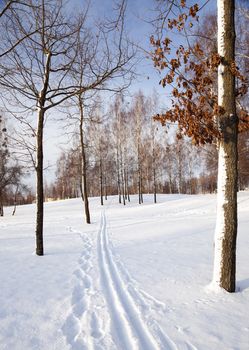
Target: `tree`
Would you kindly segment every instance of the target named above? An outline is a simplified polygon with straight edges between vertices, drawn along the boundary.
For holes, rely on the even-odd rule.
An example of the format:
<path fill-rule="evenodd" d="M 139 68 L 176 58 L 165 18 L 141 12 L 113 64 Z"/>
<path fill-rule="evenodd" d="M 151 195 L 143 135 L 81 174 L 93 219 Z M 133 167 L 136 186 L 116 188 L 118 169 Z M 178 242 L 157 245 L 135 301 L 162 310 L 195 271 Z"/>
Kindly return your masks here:
<path fill-rule="evenodd" d="M 68 71 L 74 61 L 75 57 L 71 55 L 72 48 L 77 42 L 79 28 L 83 25 L 82 21 L 75 24 L 64 17 L 62 1 L 41 0 L 41 6 L 37 7 L 33 1 L 28 0 L 29 7 L 27 12 L 12 17 L 8 28 L 12 33 L 12 38 L 15 36 L 17 42 L 25 32 L 28 25 L 36 33 L 23 41 L 9 53 L 2 63 L 1 84 L 6 90 L 10 97 L 8 103 L 11 107 L 11 103 L 16 104 L 23 114 L 17 118 L 28 126 L 29 130 L 34 130 L 34 134 L 36 139 L 36 161 L 35 165 L 36 175 L 36 203 L 37 207 L 36 216 L 36 255 L 44 255 L 43 238 L 43 203 L 44 199 L 43 180 L 43 137 L 45 120 L 45 116 L 49 110 L 62 103 L 71 94 L 75 92 L 75 88 L 67 83 L 67 77 Z M 37 128 L 32 127 L 32 115 L 36 109 L 37 119 Z M 25 111 L 29 111 L 29 115 L 25 116 Z"/>
<path fill-rule="evenodd" d="M 249 142 L 249 132 L 244 132 L 239 135 L 238 142 L 238 165 L 239 185 L 239 189 L 242 190 L 246 189 L 249 185 L 249 156 L 248 152 Z"/>
<path fill-rule="evenodd" d="M 3 120 L 2 116 L 0 116 L 0 216 L 4 216 L 3 204 L 4 206 L 4 200 L 7 194 L 7 190 L 11 185 L 18 186 L 20 183 L 20 179 L 22 175 L 22 168 L 18 164 L 17 159 L 11 159 L 10 154 L 8 147 L 8 143 L 7 130 Z"/>
<path fill-rule="evenodd" d="M 82 185 L 86 222 L 90 224 L 90 212 L 88 198 L 88 186 L 86 158 L 85 123 L 86 122 L 84 101 L 93 99 L 95 91 L 108 91 L 117 92 L 129 86 L 131 75 L 131 64 L 134 57 L 135 53 L 132 47 L 125 37 L 125 22 L 126 0 L 121 0 L 116 9 L 114 18 L 96 26 L 97 33 L 85 32 L 83 37 L 80 41 L 76 56 L 76 64 L 72 72 L 71 77 L 73 82 L 78 82 L 79 86 L 79 92 L 74 95 L 78 98 L 76 103 L 79 115 L 78 122 L 78 127 L 80 138 L 81 161 L 82 167 Z M 99 159 L 101 198 L 101 203 L 103 203 L 103 161 L 101 155 Z M 119 84 L 114 85 L 115 78 Z"/>
<path fill-rule="evenodd" d="M 11 21 L 11 18 L 18 16 L 21 12 L 24 13 L 28 11 L 30 6 L 34 6 L 38 8 L 38 5 L 31 5 L 28 1 L 14 0 L 10 0 L 8 1 L 3 1 L 0 5 L 0 14 L 1 26 L 4 28 L 8 27 L 8 22 Z M 0 58 L 1 58 L 9 54 L 13 50 L 20 44 L 28 38 L 35 34 L 37 32 L 37 28 L 33 28 L 27 27 L 25 29 L 18 38 L 12 36 L 13 31 L 9 30 L 7 34 L 7 41 L 5 36 L 0 43 Z M 20 24 L 22 21 L 22 27 L 24 24 L 21 17 L 19 18 Z"/>
<path fill-rule="evenodd" d="M 153 58 L 155 66 L 161 69 L 168 69 L 167 73 L 161 81 L 162 86 L 175 83 L 172 91 L 173 97 L 172 108 L 162 115 L 156 117 L 165 125 L 168 121 L 178 123 L 179 137 L 184 134 L 192 138 L 194 144 L 202 144 L 211 143 L 217 140 L 219 151 L 218 189 L 216 234 L 215 232 L 215 251 L 213 283 L 218 286 L 230 292 L 235 292 L 236 241 L 237 233 L 237 144 L 238 118 L 236 112 L 235 76 L 242 84 L 237 88 L 237 96 L 246 92 L 245 81 L 235 64 L 235 37 L 234 14 L 234 0 L 217 0 L 218 10 L 218 52 L 213 52 L 208 58 L 198 42 L 192 45 L 187 37 L 188 48 L 186 50 L 182 44 L 175 52 L 176 56 L 167 60 L 168 53 L 172 55 L 171 46 L 171 40 L 168 36 L 162 40 L 151 37 L 151 43 L 156 47 Z M 188 26 L 192 27 L 200 7 L 196 4 L 187 9 L 185 1 L 181 1 L 181 10 L 179 16 L 175 19 L 168 19 L 168 29 L 176 29 L 181 32 Z M 248 126 L 246 116 L 240 115 L 240 130 Z M 215 88 L 214 75 L 215 71 L 218 77 L 218 90 L 216 95 Z M 185 68 L 185 73 L 181 71 L 181 67 Z M 177 5 L 173 0 L 170 4 Z"/>
<path fill-rule="evenodd" d="M 235 36 L 234 13 L 234 0 L 218 0 L 218 53 L 221 58 L 218 69 L 218 105 L 225 111 L 219 117 L 219 125 L 221 136 L 219 140 L 218 182 L 217 217 L 215 239 L 215 245 L 214 268 L 213 282 L 226 290 L 230 292 L 234 292 L 236 287 L 236 249 L 237 227 L 237 146 L 238 120 L 236 110 L 235 77 L 230 68 L 231 63 L 235 61 Z"/>
<path fill-rule="evenodd" d="M 114 102 L 109 111 L 109 112 L 112 117 L 112 131 L 113 143 L 115 151 L 115 164 L 116 162 L 115 170 L 117 186 L 117 191 L 119 199 L 119 203 L 123 203 L 125 206 L 127 198 L 129 201 L 129 195 L 128 172 L 128 156 L 127 152 L 128 146 L 128 133 L 129 123 L 127 119 L 129 115 L 125 109 L 125 102 L 123 94 L 117 94 L 115 98 Z"/>
<path fill-rule="evenodd" d="M 13 32 L 12 35 L 19 39 L 27 26 L 36 32 L 12 50 L 1 64 L 0 82 L 9 96 L 8 107 L 14 104 L 23 113 L 27 112 L 26 118 L 22 115 L 18 117 L 21 122 L 26 124 L 29 130 L 34 130 L 36 141 L 36 162 L 35 166 L 37 183 L 36 241 L 36 255 L 44 255 L 43 238 L 43 203 L 44 199 L 43 180 L 43 139 L 45 119 L 51 109 L 55 108 L 74 96 L 78 96 L 87 91 L 99 88 L 105 84 L 109 78 L 120 77 L 135 54 L 124 43 L 124 34 L 123 30 L 125 11 L 125 1 L 122 1 L 118 9 L 117 19 L 102 27 L 102 31 L 93 33 L 89 38 L 89 31 L 86 25 L 87 10 L 74 21 L 74 17 L 65 16 L 65 11 L 62 0 L 42 0 L 40 6 L 36 8 L 34 0 L 28 0 L 29 10 L 24 14 L 25 20 L 19 22 L 19 17 L 14 16 L 8 29 Z M 72 72 L 75 76 L 75 72 L 84 70 L 84 77 L 76 83 L 72 79 Z M 81 56 L 82 48 L 86 48 L 84 67 L 81 67 Z M 37 118 L 37 128 L 34 128 L 32 120 L 35 110 Z M 111 42 L 114 38 L 117 40 L 110 51 Z M 108 35 L 112 35 L 110 40 Z"/>
<path fill-rule="evenodd" d="M 135 135 L 134 140 L 135 152 L 137 172 L 137 180 L 138 198 L 139 204 L 143 204 L 143 159 L 144 153 L 143 155 L 142 138 L 142 127 L 143 121 L 146 115 L 146 108 L 147 102 L 145 97 L 141 91 L 139 91 L 135 96 L 134 98 L 132 112 L 134 116 L 134 133 Z"/>

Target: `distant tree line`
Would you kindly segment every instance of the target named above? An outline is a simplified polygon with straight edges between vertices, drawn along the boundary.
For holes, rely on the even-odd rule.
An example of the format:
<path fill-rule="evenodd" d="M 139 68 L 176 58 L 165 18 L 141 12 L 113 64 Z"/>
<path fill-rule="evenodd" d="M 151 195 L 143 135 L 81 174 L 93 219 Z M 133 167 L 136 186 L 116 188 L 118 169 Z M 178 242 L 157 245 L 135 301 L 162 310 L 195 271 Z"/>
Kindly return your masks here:
<path fill-rule="evenodd" d="M 117 95 L 109 110 L 104 113 L 99 102 L 94 108 L 88 106 L 86 109 L 84 135 L 85 143 L 87 187 L 89 196 L 95 196 L 106 197 L 110 195 L 118 195 L 120 203 L 126 204 L 130 194 L 138 194 L 138 202 L 142 203 L 143 194 L 152 193 L 156 202 L 156 193 L 182 193 L 186 194 L 213 193 L 217 191 L 217 176 L 218 154 L 215 145 L 209 145 L 199 148 L 192 144 L 190 139 L 177 137 L 176 128 L 172 127 L 166 131 L 160 128 L 157 123 L 151 118 L 158 106 L 157 94 L 147 97 L 140 91 L 127 101 L 122 95 Z M 75 132 L 73 146 L 63 151 L 57 161 L 55 182 L 45 186 L 45 197 L 53 200 L 80 197 L 82 193 L 82 159 L 80 149 L 79 135 Z M 240 134 L 238 146 L 239 156 L 239 191 L 249 187 L 249 156 L 248 149 L 249 131 Z"/>
<path fill-rule="evenodd" d="M 159 16 L 153 23 L 158 27 L 155 35 L 151 36 L 151 57 L 155 66 L 161 73 L 160 85 L 170 87 L 171 107 L 162 112 L 156 93 L 146 96 L 140 91 L 128 98 L 124 95 L 135 75 L 137 61 L 135 48 L 126 32 L 126 0 L 118 1 L 112 14 L 107 18 L 93 19 L 88 2 L 84 3 L 81 13 L 76 13 L 62 0 L 7 0 L 0 3 L 0 88 L 1 108 L 7 119 L 12 118 L 12 129 L 1 119 L 0 209 L 3 216 L 3 205 L 31 202 L 36 198 L 36 255 L 43 255 L 43 208 L 45 198 L 59 199 L 81 197 L 84 203 L 84 210 L 87 224 L 91 222 L 88 196 L 100 196 L 101 205 L 109 195 L 116 194 L 120 204 L 127 204 L 131 194 L 137 194 L 138 203 L 142 204 L 144 193 L 151 193 L 156 203 L 158 193 L 214 193 L 217 189 L 218 150 L 225 166 L 219 173 L 223 175 L 229 168 L 233 186 L 229 190 L 229 206 L 233 207 L 234 223 L 237 223 L 236 190 L 247 188 L 249 183 L 248 134 L 248 88 L 249 38 L 247 29 L 249 18 L 247 1 L 238 1 L 236 30 L 238 34 L 235 48 L 234 23 L 234 0 L 217 0 L 219 17 L 227 11 L 230 16 L 225 28 L 218 29 L 230 35 L 217 37 L 216 16 L 209 16 L 203 21 L 197 22 L 202 7 L 197 4 L 190 5 L 185 1 L 157 1 Z M 56 179 L 53 184 L 44 185 L 44 135 L 47 119 L 59 114 L 59 122 L 70 135 L 73 142 L 62 153 L 57 162 Z M 36 192 L 34 197 L 24 183 L 24 176 L 32 167 L 36 177 Z M 185 38 L 185 47 L 173 41 L 177 33 Z M 222 49 L 227 44 L 230 48 L 230 55 L 227 59 Z M 220 215 L 224 215 L 224 206 L 220 205 Z M 192 27 L 198 28 L 185 37 Z M 237 182 L 237 149 L 239 157 Z M 225 108 L 232 103 L 229 114 Z M 227 99 L 226 88 L 232 98 Z M 228 180 L 221 190 L 230 185 Z M 219 74 L 224 69 L 226 82 L 223 74 Z M 159 121 L 166 127 L 161 128 Z M 172 12 L 172 6 L 178 11 Z"/>

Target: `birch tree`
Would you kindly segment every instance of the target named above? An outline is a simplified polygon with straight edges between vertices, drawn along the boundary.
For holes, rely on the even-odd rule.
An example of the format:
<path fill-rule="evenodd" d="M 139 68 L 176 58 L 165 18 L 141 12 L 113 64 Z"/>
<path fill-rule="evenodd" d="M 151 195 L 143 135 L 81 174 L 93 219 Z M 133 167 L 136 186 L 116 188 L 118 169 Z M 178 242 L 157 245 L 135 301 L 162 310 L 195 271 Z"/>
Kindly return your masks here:
<path fill-rule="evenodd" d="M 230 292 L 235 292 L 236 258 L 237 217 L 237 142 L 238 124 L 241 131 L 248 127 L 248 117 L 241 115 L 239 121 L 236 112 L 235 76 L 237 80 L 237 95 L 241 95 L 246 91 L 245 80 L 236 65 L 235 60 L 234 0 L 217 0 L 218 10 L 218 33 L 217 38 L 218 52 L 214 52 L 208 57 L 198 42 L 192 45 L 187 37 L 187 49 L 181 44 L 175 51 L 175 57 L 168 59 L 167 55 L 172 53 L 172 41 L 169 37 L 156 39 L 151 36 L 151 42 L 155 49 L 153 57 L 155 66 L 162 70 L 166 69 L 167 73 L 161 81 L 162 86 L 173 85 L 172 96 L 172 108 L 157 117 L 164 125 L 168 122 L 178 122 L 179 133 L 189 136 L 196 145 L 217 142 L 219 151 L 218 188 L 217 211 L 217 218 L 215 234 L 215 250 L 213 284 Z M 179 16 L 167 20 L 168 29 L 173 29 L 183 32 L 187 26 L 192 26 L 202 5 L 196 4 L 188 8 L 185 1 L 181 1 L 181 10 Z M 218 79 L 218 86 L 217 93 L 215 90 L 214 71 Z M 170 13 L 172 6 L 177 4 L 171 1 L 166 16 Z M 185 73 L 180 69 L 185 67 Z"/>
<path fill-rule="evenodd" d="M 133 103 L 133 107 L 131 113 L 133 113 L 134 129 L 135 136 L 134 139 L 134 144 L 136 161 L 137 171 L 137 183 L 138 197 L 139 205 L 143 203 L 143 161 L 142 132 L 142 127 L 143 123 L 146 113 L 146 104 L 147 102 L 145 97 L 140 90 L 134 97 Z"/>
<path fill-rule="evenodd" d="M 97 24 L 94 32 L 89 31 L 80 32 L 80 39 L 76 54 L 76 63 L 71 73 L 71 77 L 74 84 L 78 83 L 79 89 L 75 96 L 78 98 L 76 103 L 79 117 L 78 124 L 80 138 L 80 142 L 82 169 L 82 184 L 86 222 L 90 224 L 90 212 L 88 199 L 86 157 L 85 126 L 86 120 L 85 115 L 84 100 L 90 101 L 88 104 L 94 101 L 95 92 L 100 91 L 117 92 L 129 86 L 132 75 L 132 64 L 135 54 L 133 47 L 127 39 L 125 32 L 125 23 L 126 1 L 122 0 L 115 9 L 113 18 L 106 20 L 102 23 Z M 102 157 L 99 158 L 101 191 L 102 191 L 101 202 L 103 205 L 103 168 L 104 166 Z"/>
<path fill-rule="evenodd" d="M 224 110 L 223 114 L 219 116 L 219 125 L 221 136 L 219 143 L 218 178 L 218 186 L 217 191 L 218 195 L 217 204 L 217 216 L 215 238 L 215 245 L 214 268 L 213 282 L 219 286 L 230 292 L 234 292 L 236 284 L 236 249 L 237 227 L 237 147 L 238 119 L 236 113 L 235 84 L 235 77 L 230 68 L 230 64 L 235 60 L 235 49 L 234 0 L 217 0 L 218 10 L 218 53 L 221 58 L 218 70 L 218 104 Z"/>

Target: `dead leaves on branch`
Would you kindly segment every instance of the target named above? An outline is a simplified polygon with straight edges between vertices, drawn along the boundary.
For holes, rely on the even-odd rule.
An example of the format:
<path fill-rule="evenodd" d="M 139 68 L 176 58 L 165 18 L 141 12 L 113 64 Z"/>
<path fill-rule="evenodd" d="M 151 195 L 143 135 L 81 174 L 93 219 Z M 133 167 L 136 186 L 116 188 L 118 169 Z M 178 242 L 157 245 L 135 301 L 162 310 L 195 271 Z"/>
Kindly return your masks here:
<path fill-rule="evenodd" d="M 190 7 L 188 11 L 180 13 L 177 18 L 173 18 L 173 19 L 168 18 L 167 25 L 169 30 L 170 29 L 171 30 L 175 28 L 176 29 L 180 32 L 181 31 L 185 28 L 187 24 L 191 27 L 193 26 L 193 24 L 191 20 L 194 19 L 198 22 L 198 18 L 197 14 L 199 10 L 199 8 L 198 4 L 194 4 L 194 5 Z M 186 1 L 181 1 L 181 7 L 184 9 L 186 9 Z"/>
<path fill-rule="evenodd" d="M 217 81 L 218 67 L 222 64 L 230 70 L 237 80 L 237 85 L 236 96 L 241 97 L 247 93 L 247 83 L 245 78 L 240 72 L 235 62 L 224 62 L 223 58 L 216 52 L 208 54 L 201 45 L 200 41 L 195 42 L 192 46 L 186 48 L 181 45 L 175 49 L 172 42 L 168 36 L 163 39 L 155 39 L 153 35 L 150 39 L 151 44 L 154 48 L 153 56 L 154 66 L 161 71 L 166 71 L 163 78 L 159 82 L 163 87 L 170 86 L 173 99 L 171 109 L 164 113 L 154 117 L 155 120 L 160 121 L 164 126 L 168 123 L 178 123 L 179 135 L 186 135 L 192 139 L 194 144 L 200 145 L 201 144 L 211 143 L 221 136 L 217 122 L 218 118 L 226 113 L 225 109 L 218 105 L 217 88 Z M 176 29 L 180 31 L 188 24 L 190 20 L 199 20 L 197 15 L 199 8 L 197 3 L 188 9 L 186 7 L 186 0 L 179 3 L 184 11 L 177 17 L 173 19 L 168 19 L 167 25 L 169 30 Z M 249 119 L 248 112 L 244 110 L 238 110 L 239 126 L 239 132 L 249 130 Z"/>
<path fill-rule="evenodd" d="M 168 123 L 178 123 L 179 134 L 186 135 L 192 139 L 193 144 L 198 145 L 202 145 L 208 143 L 213 143 L 214 139 L 220 136 L 217 125 L 215 123 L 208 110 L 198 110 L 195 102 L 189 101 L 184 107 L 179 104 L 175 104 L 173 108 L 167 111 L 163 114 L 159 114 L 154 117 L 154 120 L 161 122 L 161 124 L 165 126 Z"/>
<path fill-rule="evenodd" d="M 238 128 L 239 132 L 244 132 L 249 130 L 249 118 L 248 111 L 247 111 L 243 109 L 241 109 L 238 114 L 239 114 L 239 123 Z"/>

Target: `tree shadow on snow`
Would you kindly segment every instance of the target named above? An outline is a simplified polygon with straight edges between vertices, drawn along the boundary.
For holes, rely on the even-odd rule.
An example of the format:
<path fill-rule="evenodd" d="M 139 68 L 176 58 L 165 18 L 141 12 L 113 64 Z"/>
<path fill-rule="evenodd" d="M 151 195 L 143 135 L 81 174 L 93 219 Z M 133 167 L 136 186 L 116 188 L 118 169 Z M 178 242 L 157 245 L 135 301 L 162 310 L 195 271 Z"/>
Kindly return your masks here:
<path fill-rule="evenodd" d="M 247 279 L 241 280 L 237 282 L 237 288 L 236 288 L 238 292 L 241 292 L 246 289 L 249 288 L 249 278 Z"/>

